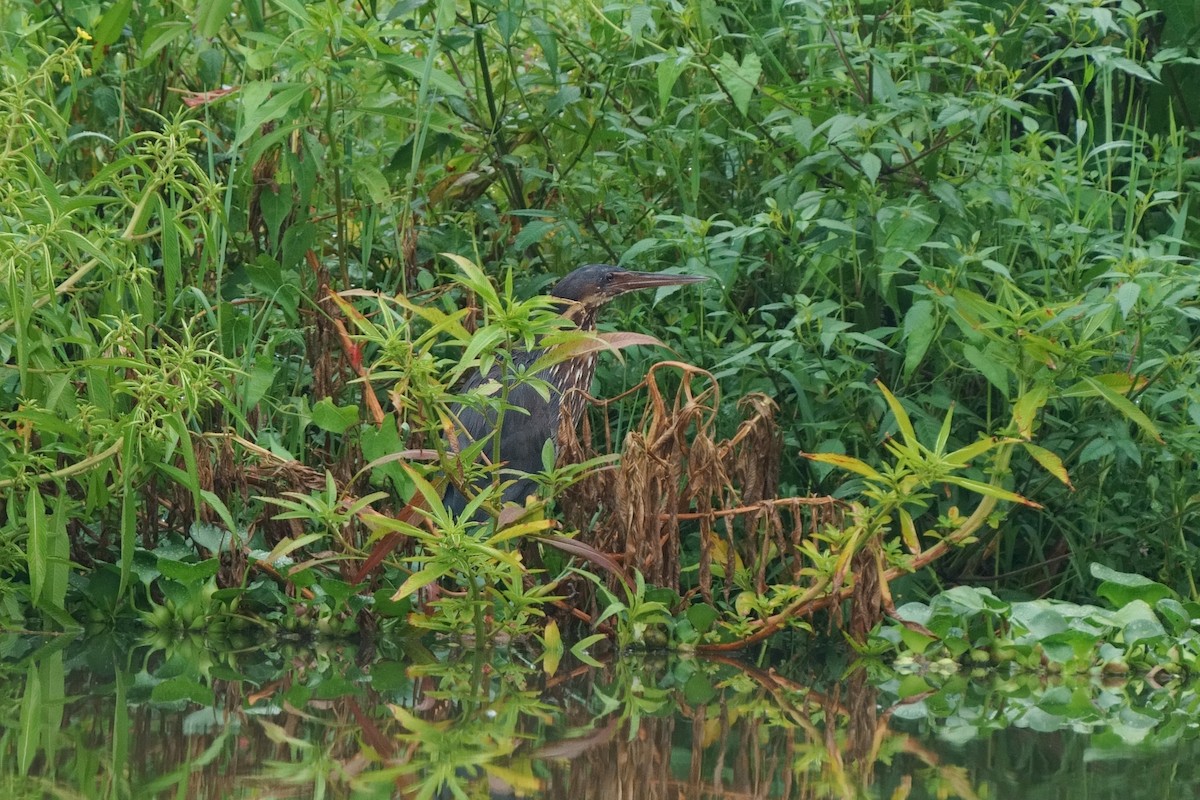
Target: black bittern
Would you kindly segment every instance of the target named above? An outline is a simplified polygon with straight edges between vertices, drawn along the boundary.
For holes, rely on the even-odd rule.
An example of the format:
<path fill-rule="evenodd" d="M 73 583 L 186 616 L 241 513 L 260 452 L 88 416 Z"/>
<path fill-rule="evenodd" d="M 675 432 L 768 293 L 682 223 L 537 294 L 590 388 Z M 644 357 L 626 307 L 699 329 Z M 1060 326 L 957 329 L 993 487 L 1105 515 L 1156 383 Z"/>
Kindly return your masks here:
<path fill-rule="evenodd" d="M 498 449 L 502 480 L 511 480 L 502 493 L 504 503 L 521 502 L 536 488 L 532 474 L 542 470 L 544 447 L 547 441 L 556 442 L 564 413 L 572 424 L 577 424 L 585 405 L 585 392 L 589 391 L 595 368 L 596 351 L 592 350 L 557 363 L 535 376 L 550 386 L 548 400 L 527 382 L 511 384 L 507 399 L 508 409 L 502 418 Z M 607 264 L 592 264 L 578 268 L 559 281 L 550 291 L 551 297 L 558 298 L 561 312 L 584 332 L 595 331 L 597 313 L 601 307 L 620 295 L 642 289 L 682 285 L 705 281 L 704 277 L 630 271 Z M 495 432 L 498 416 L 494 409 L 485 411 L 459 406 L 453 409 L 460 427 L 457 440 L 459 452 Z M 499 369 L 487 374 L 477 374 L 468 379 L 460 391 L 467 394 L 490 380 L 499 380 Z M 463 510 L 467 501 L 453 485 L 445 496 L 445 505 L 457 514 Z M 541 349 L 517 353 L 513 360 L 515 367 L 529 366 L 544 354 Z M 483 455 L 489 458 L 497 451 L 489 444 L 483 448 Z"/>

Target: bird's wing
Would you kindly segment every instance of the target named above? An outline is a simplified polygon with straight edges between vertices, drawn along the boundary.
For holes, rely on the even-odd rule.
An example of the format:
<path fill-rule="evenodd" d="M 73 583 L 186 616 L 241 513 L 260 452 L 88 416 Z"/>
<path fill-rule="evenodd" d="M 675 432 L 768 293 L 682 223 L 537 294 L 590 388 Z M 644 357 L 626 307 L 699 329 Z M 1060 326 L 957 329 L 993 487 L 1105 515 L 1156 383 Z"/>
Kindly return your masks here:
<path fill-rule="evenodd" d="M 451 410 L 457 421 L 457 448 L 460 453 L 475 443 L 486 440 L 481 457 L 492 460 L 496 451 L 494 440 L 490 439 L 498 424 L 500 428 L 499 455 L 503 463 L 502 474 L 503 479 L 518 479 L 504 491 L 504 501 L 520 503 L 535 487 L 534 480 L 523 476 L 542 471 L 542 451 L 546 441 L 556 439 L 559 422 L 559 398 L 555 389 L 551 387 L 549 401 L 528 383 L 514 382 L 508 387 L 507 406 L 502 415 L 498 414 L 489 400 L 483 409 L 456 404 Z M 500 381 L 501 369 L 494 369 L 485 376 L 476 374 L 464 384 L 461 393 L 468 394 L 482 390 L 490 381 Z M 447 506 L 458 513 L 467 502 L 452 486 L 444 499 Z M 498 388 L 490 394 L 497 398 L 502 391 Z"/>

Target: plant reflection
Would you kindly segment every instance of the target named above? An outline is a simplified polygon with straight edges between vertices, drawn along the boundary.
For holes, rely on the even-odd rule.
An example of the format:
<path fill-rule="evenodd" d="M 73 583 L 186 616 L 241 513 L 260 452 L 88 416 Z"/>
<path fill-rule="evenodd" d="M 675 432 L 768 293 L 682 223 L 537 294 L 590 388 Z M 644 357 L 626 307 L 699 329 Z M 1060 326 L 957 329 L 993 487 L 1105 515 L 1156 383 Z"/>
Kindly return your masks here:
<path fill-rule="evenodd" d="M 1058 787 L 1056 797 L 1084 797 L 1070 777 L 1083 769 L 1089 740 L 1068 731 L 1085 723 L 1099 735 L 1144 722 L 1142 745 L 1195 741 L 1187 721 L 1197 695 L 1188 689 L 1145 691 L 1084 680 L 1071 688 L 1032 681 L 967 681 L 963 676 L 900 675 L 857 668 L 835 677 L 812 675 L 801 682 L 799 668 L 760 669 L 732 659 L 618 658 L 601 668 L 566 664 L 550 677 L 514 648 L 474 651 L 441 646 L 432 651 L 415 642 L 378 642 L 378 652 L 343 645 L 302 648 L 285 644 L 239 652 L 184 640 L 164 650 L 128 649 L 106 638 L 70 645 L 15 638 L 2 641 L 4 729 L 0 789 L 5 797 L 187 798 L 465 798 L 660 799 L 985 797 L 1020 789 L 1036 779 Z M 967 748 L 1003 728 L 1033 721 L 1047 730 L 1059 714 L 1053 742 L 1021 730 L 966 757 Z M 1194 781 L 1192 750 L 1178 758 L 1172 780 Z M 1030 762 L 1045 764 L 1046 777 L 1029 771 Z"/>

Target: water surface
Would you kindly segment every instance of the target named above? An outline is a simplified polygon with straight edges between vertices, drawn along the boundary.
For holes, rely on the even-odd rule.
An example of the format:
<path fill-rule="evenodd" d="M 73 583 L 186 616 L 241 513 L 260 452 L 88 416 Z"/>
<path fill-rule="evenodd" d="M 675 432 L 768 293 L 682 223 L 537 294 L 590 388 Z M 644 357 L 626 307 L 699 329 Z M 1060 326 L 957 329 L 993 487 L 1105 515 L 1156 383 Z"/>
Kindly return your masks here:
<path fill-rule="evenodd" d="M 196 637 L 141 646 L 114 636 L 47 639 L 0 636 L 0 699 L 4 713 L 0 755 L 0 797 L 199 798 L 612 798 L 1027 798 L 1034 800 L 1189 798 L 1200 796 L 1197 690 L 1187 682 L 1162 687 L 1145 678 L 1110 684 L 1089 676 L 1067 682 L 1038 675 L 895 674 L 882 665 L 852 668 L 834 658 L 814 667 L 812 659 L 795 658 L 769 669 L 738 661 L 655 656 L 613 658 L 601 668 L 565 663 L 551 676 L 516 648 L 486 652 L 406 640 L 367 644 L 274 642 L 216 646 Z"/>

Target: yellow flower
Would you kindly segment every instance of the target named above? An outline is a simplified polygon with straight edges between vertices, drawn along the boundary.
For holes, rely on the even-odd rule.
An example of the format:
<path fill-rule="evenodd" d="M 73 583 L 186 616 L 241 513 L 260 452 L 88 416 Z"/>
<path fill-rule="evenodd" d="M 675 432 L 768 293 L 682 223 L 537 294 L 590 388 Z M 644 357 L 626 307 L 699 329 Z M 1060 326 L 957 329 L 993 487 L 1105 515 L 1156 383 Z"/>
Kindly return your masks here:
<path fill-rule="evenodd" d="M 76 27 L 76 32 L 78 37 L 86 41 L 92 41 L 93 38 L 87 31 L 80 27 Z"/>

